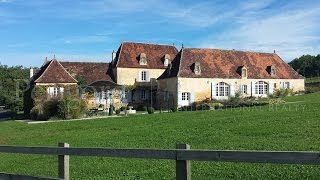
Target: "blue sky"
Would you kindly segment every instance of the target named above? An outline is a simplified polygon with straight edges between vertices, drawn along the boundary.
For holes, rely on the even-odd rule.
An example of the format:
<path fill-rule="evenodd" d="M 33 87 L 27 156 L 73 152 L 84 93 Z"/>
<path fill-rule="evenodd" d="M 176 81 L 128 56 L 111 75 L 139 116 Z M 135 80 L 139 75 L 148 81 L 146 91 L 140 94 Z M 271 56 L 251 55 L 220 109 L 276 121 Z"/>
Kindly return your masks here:
<path fill-rule="evenodd" d="M 75 1 L 69 0 L 0 0 L 0 64 L 32 66 L 41 66 L 45 57 L 52 58 L 54 53 L 58 59 L 73 61 L 110 61 L 112 50 L 117 50 L 122 41 L 133 41 L 164 44 L 175 44 L 180 50 L 182 42 L 187 47 L 230 49 L 269 52 L 275 50 L 285 61 L 289 61 L 304 54 L 320 54 L 320 1 L 309 0 L 258 0 L 235 0 L 229 1 L 221 0 L 203 1 L 185 0 L 181 1 L 167 0 L 147 0 L 143 1 L 121 0 L 79 0 Z"/>

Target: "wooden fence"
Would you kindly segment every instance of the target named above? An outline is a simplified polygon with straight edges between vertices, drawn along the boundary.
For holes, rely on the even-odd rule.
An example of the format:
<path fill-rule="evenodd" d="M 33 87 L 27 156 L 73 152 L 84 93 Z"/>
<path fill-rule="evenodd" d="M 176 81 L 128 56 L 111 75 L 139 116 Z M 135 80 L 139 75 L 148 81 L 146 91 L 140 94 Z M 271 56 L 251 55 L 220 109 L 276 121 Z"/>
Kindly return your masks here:
<path fill-rule="evenodd" d="M 98 156 L 107 157 L 130 158 L 159 159 L 176 160 L 176 180 L 191 180 L 191 161 L 209 161 L 232 162 L 261 163 L 288 164 L 299 164 L 320 165 L 320 152 L 285 151 L 246 151 L 224 150 L 191 150 L 189 144 L 177 144 L 175 149 L 121 149 L 99 148 L 75 148 L 69 147 L 69 144 L 65 143 L 59 143 L 59 147 L 33 147 L 11 146 L 0 146 L 0 153 L 16 153 L 29 154 L 52 155 L 58 155 L 58 178 L 61 179 L 69 180 L 69 156 Z M 0 177 L 7 177 L 7 179 L 15 179 L 14 177 L 19 175 L 8 175 L 0 173 Z M 38 178 L 34 177 L 34 179 L 46 179 L 44 178 Z"/>

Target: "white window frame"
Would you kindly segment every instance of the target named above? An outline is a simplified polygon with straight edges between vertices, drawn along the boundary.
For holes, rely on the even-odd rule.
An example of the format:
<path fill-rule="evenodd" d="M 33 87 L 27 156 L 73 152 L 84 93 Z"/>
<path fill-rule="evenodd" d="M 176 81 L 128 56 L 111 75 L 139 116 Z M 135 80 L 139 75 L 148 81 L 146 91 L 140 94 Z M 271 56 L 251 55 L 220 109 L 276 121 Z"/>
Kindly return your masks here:
<path fill-rule="evenodd" d="M 246 85 L 241 85 L 241 89 L 239 90 L 241 90 L 241 94 L 248 94 L 248 86 Z"/>
<path fill-rule="evenodd" d="M 166 58 L 164 61 L 164 66 L 168 66 L 169 64 L 169 59 Z"/>
<path fill-rule="evenodd" d="M 228 83 L 222 82 L 220 82 L 216 84 L 216 96 L 219 97 L 226 97 L 230 95 L 230 85 L 226 84 Z"/>
<path fill-rule="evenodd" d="M 286 89 L 290 89 L 290 82 L 288 81 L 284 82 L 283 83 L 283 88 Z"/>
<path fill-rule="evenodd" d="M 182 101 L 189 101 L 190 97 L 190 93 L 186 92 L 183 92 L 182 95 L 182 99 L 181 97 Z"/>
<path fill-rule="evenodd" d="M 140 74 L 141 72 L 140 76 L 141 74 L 140 79 L 141 77 L 140 81 L 147 81 L 147 73 L 149 72 L 145 71 L 141 71 Z"/>
<path fill-rule="evenodd" d="M 259 81 L 255 83 L 255 94 L 260 95 L 267 95 L 269 90 L 269 84 L 267 82 L 261 81 Z"/>

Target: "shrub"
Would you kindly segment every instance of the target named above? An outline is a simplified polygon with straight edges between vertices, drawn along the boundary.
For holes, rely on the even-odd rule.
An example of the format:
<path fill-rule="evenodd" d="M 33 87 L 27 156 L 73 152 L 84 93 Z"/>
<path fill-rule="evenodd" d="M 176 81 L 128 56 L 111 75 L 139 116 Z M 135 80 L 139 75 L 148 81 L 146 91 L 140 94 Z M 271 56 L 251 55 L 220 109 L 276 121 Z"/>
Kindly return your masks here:
<path fill-rule="evenodd" d="M 137 108 L 137 111 L 147 111 L 147 107 L 143 105 L 139 105 Z"/>
<path fill-rule="evenodd" d="M 58 106 L 60 102 L 60 100 L 56 98 L 52 98 L 54 99 L 51 99 L 47 101 L 44 102 L 43 107 L 50 117 L 58 115 Z"/>
<path fill-rule="evenodd" d="M 126 110 L 126 106 L 123 106 L 119 109 L 122 111 Z"/>
<path fill-rule="evenodd" d="M 120 114 L 121 110 L 122 109 L 117 109 L 116 112 L 116 114 Z"/>
<path fill-rule="evenodd" d="M 171 108 L 172 113 L 173 112 L 176 112 L 177 110 L 177 108 Z"/>
<path fill-rule="evenodd" d="M 294 94 L 293 90 L 291 89 L 277 89 L 273 94 L 274 97 L 284 97 L 289 96 Z"/>
<path fill-rule="evenodd" d="M 85 112 L 86 106 L 85 102 L 81 99 L 79 97 L 73 96 L 64 96 L 61 100 L 58 106 L 59 116 L 64 119 L 70 119 L 70 118 L 74 119 L 82 117 Z"/>
<path fill-rule="evenodd" d="M 49 113 L 46 111 L 43 104 L 38 104 L 38 105 L 32 108 L 30 112 L 30 117 L 32 120 L 43 121 L 47 121 L 50 117 Z"/>
<path fill-rule="evenodd" d="M 148 114 L 153 114 L 155 110 L 154 109 L 153 107 L 149 107 L 147 108 Z"/>

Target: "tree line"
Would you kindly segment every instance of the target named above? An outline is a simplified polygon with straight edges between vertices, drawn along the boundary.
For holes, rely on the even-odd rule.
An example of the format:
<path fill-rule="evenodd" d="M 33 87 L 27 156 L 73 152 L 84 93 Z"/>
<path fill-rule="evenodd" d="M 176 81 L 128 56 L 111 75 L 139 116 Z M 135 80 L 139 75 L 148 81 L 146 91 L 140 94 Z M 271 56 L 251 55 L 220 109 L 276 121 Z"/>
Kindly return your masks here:
<path fill-rule="evenodd" d="M 14 66 L 10 67 L 6 65 L 1 65 L 0 63 L 0 106 L 5 106 L 5 108 L 10 109 L 14 111 L 19 111 L 23 110 L 23 95 L 24 91 L 27 87 L 27 85 L 29 78 L 29 69 L 22 66 Z"/>
<path fill-rule="evenodd" d="M 316 77 L 320 77 L 320 54 L 316 55 L 318 56 L 306 55 L 304 55 L 300 57 L 295 59 L 288 63 L 288 64 L 300 74 L 307 78 Z"/>

